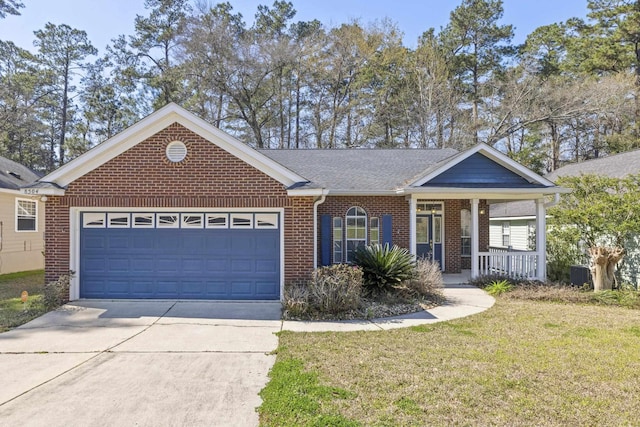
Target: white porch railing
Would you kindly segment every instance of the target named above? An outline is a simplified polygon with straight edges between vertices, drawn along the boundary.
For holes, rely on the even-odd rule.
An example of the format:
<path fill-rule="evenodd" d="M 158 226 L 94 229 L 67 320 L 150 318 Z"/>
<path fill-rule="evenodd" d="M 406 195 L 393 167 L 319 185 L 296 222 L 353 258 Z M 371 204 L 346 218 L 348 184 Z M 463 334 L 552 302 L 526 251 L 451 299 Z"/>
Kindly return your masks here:
<path fill-rule="evenodd" d="M 524 279 L 537 279 L 537 260 L 538 254 L 534 251 L 515 251 L 502 248 L 490 248 L 489 252 L 479 252 L 479 275 L 503 275 L 515 278 Z"/>

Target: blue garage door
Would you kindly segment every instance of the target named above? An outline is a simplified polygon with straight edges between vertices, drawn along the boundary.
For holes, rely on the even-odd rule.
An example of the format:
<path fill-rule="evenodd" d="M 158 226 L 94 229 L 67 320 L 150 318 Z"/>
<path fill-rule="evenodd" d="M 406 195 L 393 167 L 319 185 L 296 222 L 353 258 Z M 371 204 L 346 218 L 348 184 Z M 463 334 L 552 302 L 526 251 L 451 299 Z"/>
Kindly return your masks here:
<path fill-rule="evenodd" d="M 171 299 L 260 300 L 278 300 L 280 296 L 280 244 L 279 213 L 159 213 L 85 212 L 81 214 L 80 298 L 93 298 L 125 299 L 130 298 Z"/>

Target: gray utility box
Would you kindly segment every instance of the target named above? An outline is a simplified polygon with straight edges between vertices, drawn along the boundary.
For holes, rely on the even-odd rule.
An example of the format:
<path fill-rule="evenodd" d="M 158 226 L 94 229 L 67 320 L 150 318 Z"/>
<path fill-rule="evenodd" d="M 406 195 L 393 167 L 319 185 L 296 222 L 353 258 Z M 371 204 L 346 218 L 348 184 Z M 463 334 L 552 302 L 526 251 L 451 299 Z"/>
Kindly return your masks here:
<path fill-rule="evenodd" d="M 585 266 L 579 266 L 575 265 L 570 267 L 570 280 L 571 284 L 577 286 L 581 286 L 585 284 L 591 282 L 591 276 L 590 269 Z"/>

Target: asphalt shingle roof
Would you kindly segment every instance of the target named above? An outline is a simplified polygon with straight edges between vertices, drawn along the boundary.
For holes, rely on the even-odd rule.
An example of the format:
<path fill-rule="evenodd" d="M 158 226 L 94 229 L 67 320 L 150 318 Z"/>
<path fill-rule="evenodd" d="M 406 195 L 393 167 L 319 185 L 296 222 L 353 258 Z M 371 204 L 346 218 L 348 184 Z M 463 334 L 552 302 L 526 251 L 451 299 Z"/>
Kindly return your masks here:
<path fill-rule="evenodd" d="M 640 149 L 628 152 L 622 153 L 577 163 L 568 164 L 546 175 L 545 178 L 554 181 L 563 176 L 578 176 L 582 174 L 593 174 L 617 178 L 622 178 L 629 175 L 640 173 Z M 510 217 L 535 216 L 535 201 L 525 200 L 491 205 L 490 214 L 492 218 Z"/>
<path fill-rule="evenodd" d="M 0 156 L 0 188 L 16 190 L 37 180 L 40 176 L 33 171 L 26 167 L 9 159 Z"/>
<path fill-rule="evenodd" d="M 545 176 L 552 181 L 563 176 L 577 176 L 581 174 L 594 174 L 617 178 L 622 178 L 629 175 L 640 173 L 640 150 L 636 150 L 627 152 L 567 165 L 559 168 Z"/>
<path fill-rule="evenodd" d="M 521 200 L 512 202 L 492 204 L 490 206 L 490 217 L 493 218 L 516 217 L 522 217 L 535 216 L 536 212 L 535 201 L 531 200 Z"/>
<path fill-rule="evenodd" d="M 311 182 L 305 188 L 321 187 L 340 191 L 368 191 L 393 190 L 403 187 L 408 183 L 433 170 L 458 153 L 453 149 L 338 149 L 330 150 L 308 149 L 296 150 L 260 150 L 260 152 L 283 166 L 304 177 Z"/>

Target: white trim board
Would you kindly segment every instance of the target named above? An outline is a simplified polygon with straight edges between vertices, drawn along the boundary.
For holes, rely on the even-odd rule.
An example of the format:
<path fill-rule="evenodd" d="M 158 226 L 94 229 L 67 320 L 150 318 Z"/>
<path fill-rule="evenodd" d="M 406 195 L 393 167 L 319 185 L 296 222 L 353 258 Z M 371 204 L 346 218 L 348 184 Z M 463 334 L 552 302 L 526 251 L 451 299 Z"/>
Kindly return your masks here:
<path fill-rule="evenodd" d="M 197 134 L 234 156 L 242 160 L 288 187 L 298 182 L 309 182 L 304 178 L 203 120 L 174 103 L 170 103 L 121 132 L 42 178 L 38 181 L 45 182 L 51 182 L 64 187 L 86 174 L 176 122 Z"/>

